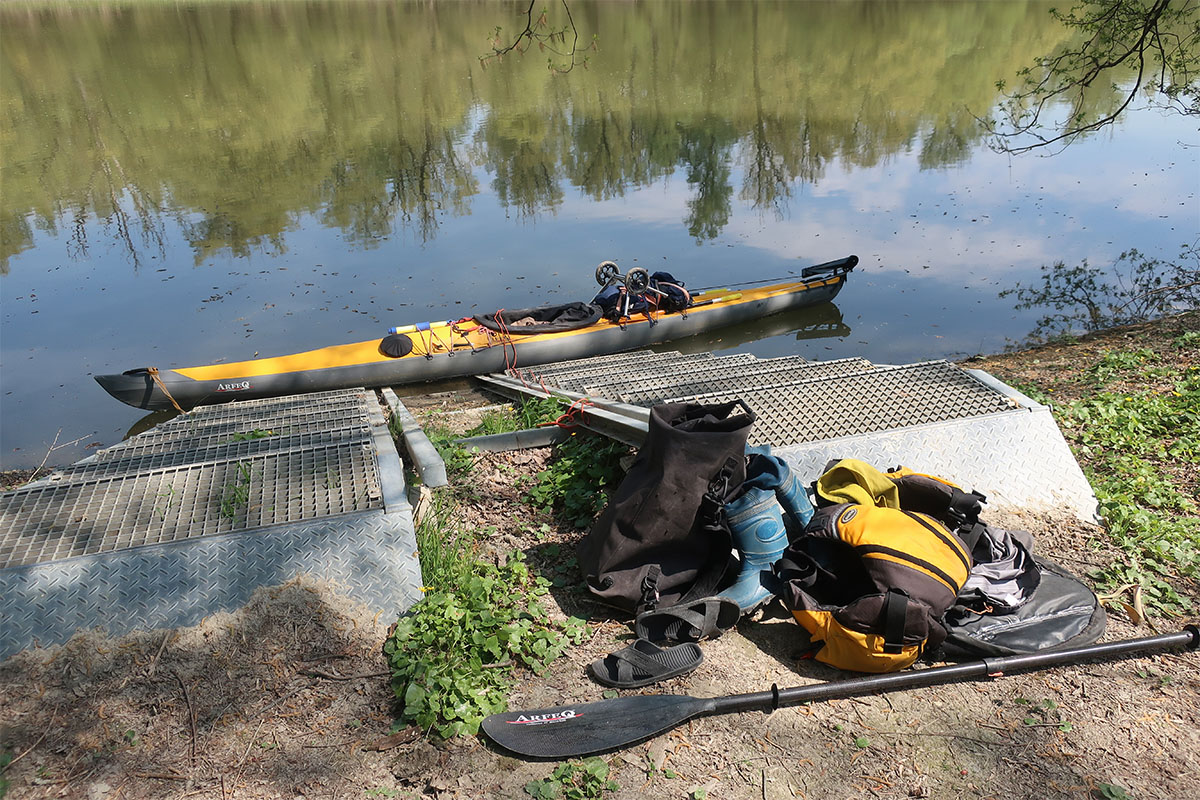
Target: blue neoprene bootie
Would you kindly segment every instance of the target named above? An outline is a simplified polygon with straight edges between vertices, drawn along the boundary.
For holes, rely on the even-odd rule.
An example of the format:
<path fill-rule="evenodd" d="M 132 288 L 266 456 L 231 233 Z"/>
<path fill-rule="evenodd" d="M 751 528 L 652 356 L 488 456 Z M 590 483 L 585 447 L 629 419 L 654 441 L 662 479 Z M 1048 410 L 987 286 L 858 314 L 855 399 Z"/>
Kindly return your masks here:
<path fill-rule="evenodd" d="M 767 456 L 774 462 L 778 477 L 775 489 L 776 496 L 783 509 L 785 520 L 793 537 L 798 536 L 814 515 L 814 509 L 805 488 L 790 469 L 785 461 L 774 456 Z"/>
<path fill-rule="evenodd" d="M 783 459 L 771 454 L 771 445 L 758 445 L 746 448 L 748 458 L 746 486 L 774 490 L 782 509 L 790 537 L 797 537 L 812 518 L 814 510 L 806 490 Z"/>
<path fill-rule="evenodd" d="M 789 533 L 793 537 L 799 534 L 814 513 L 806 491 L 783 460 L 771 454 L 769 446 L 747 447 L 748 460 L 743 495 L 725 506 L 735 548 L 740 552 L 741 570 L 735 583 L 720 594 L 738 603 L 745 615 L 773 596 L 762 584 L 759 573 L 765 571 L 769 574 L 773 563 L 781 556 L 789 541 Z"/>
<path fill-rule="evenodd" d="M 749 613 L 771 598 L 772 594 L 762 583 L 760 573 L 770 574 L 772 564 L 779 559 L 789 542 L 781 508 L 773 489 L 748 487 L 743 495 L 725 506 L 734 546 L 739 551 L 741 567 L 738 577 L 733 585 L 721 591 L 720 595 L 737 603 L 743 615 Z"/>

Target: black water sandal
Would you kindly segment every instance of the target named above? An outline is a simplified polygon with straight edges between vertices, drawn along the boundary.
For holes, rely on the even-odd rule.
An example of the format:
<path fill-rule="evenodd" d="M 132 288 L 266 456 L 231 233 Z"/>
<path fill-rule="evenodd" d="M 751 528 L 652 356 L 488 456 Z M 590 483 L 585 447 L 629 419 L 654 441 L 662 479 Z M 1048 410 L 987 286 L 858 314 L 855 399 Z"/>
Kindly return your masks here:
<path fill-rule="evenodd" d="M 639 638 L 657 642 L 693 642 L 708 638 L 716 638 L 736 625 L 741 616 L 741 611 L 737 603 L 722 597 L 711 597 L 676 606 L 644 612 L 636 617 L 635 632 Z"/>
<path fill-rule="evenodd" d="M 703 662 L 703 655 L 697 644 L 689 643 L 663 648 L 643 639 L 637 639 L 632 645 L 593 662 L 590 667 L 593 678 L 603 685 L 621 688 L 637 688 L 691 672 Z"/>

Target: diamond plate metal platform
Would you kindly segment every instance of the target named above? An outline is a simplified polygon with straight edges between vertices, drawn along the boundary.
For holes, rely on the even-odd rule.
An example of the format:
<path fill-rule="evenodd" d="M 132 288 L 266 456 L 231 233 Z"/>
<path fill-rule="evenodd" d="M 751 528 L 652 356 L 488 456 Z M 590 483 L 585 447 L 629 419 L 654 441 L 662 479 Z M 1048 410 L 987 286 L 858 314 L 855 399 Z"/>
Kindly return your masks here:
<path fill-rule="evenodd" d="M 717 402 L 742 398 L 758 415 L 750 435 L 751 444 L 771 444 L 807 483 L 815 479 L 830 460 L 854 456 L 882 468 L 902 465 L 943 476 L 989 495 L 990 506 L 1066 510 L 1085 520 L 1095 520 L 1096 499 L 1049 410 L 984 372 L 937 361 L 895 366 L 873 365 L 861 358 L 811 363 L 795 357 L 762 360 L 723 356 L 705 360 L 607 360 L 601 370 L 589 370 L 585 360 L 574 363 L 566 387 L 552 374 L 541 378 L 550 391 L 580 392 L 578 375 L 591 375 L 585 389 L 589 395 L 646 407 L 666 401 Z"/>
<path fill-rule="evenodd" d="M 552 381 L 556 386 L 571 391 L 584 391 L 588 385 L 615 375 L 625 375 L 635 371 L 653 370 L 657 366 L 663 365 L 671 368 L 714 360 L 712 353 L 684 354 L 673 353 L 648 353 L 626 354 L 626 358 L 606 361 L 595 365 L 576 363 L 567 368 L 552 364 L 530 367 L 524 373 L 533 381 Z"/>
<path fill-rule="evenodd" d="M 649 377 L 638 387 L 624 382 L 596 388 L 596 392 L 608 392 L 624 402 L 646 405 L 656 404 L 705 393 L 728 391 L 743 393 L 749 389 L 825 379 L 832 377 L 871 371 L 875 367 L 864 359 L 850 358 L 824 362 L 811 362 L 799 357 L 788 357 L 747 362 L 735 361 L 727 362 L 723 357 L 707 371 L 702 363 L 697 370 L 681 372 L 672 371 L 671 375 Z"/>
<path fill-rule="evenodd" d="M 742 390 L 725 389 L 677 398 L 691 402 L 720 402 L 741 398 L 759 415 L 751 435 L 751 444 L 769 443 L 780 446 L 809 441 L 882 431 L 937 421 L 981 415 L 1012 409 L 1016 403 L 957 367 L 942 360 L 909 365 L 880 367 L 868 371 L 833 376 L 817 381 L 802 381 Z"/>
<path fill-rule="evenodd" d="M 396 615 L 419 600 L 421 580 L 413 522 L 399 457 L 374 393 L 355 389 L 199 408 L 20 489 L 0 494 L 0 616 L 6 621 L 0 636 L 0 659 L 31 645 L 65 642 L 78 628 L 105 626 L 112 633 L 193 624 L 210 613 L 242 606 L 258 586 L 281 583 L 303 571 L 341 584 L 357 601 Z"/>

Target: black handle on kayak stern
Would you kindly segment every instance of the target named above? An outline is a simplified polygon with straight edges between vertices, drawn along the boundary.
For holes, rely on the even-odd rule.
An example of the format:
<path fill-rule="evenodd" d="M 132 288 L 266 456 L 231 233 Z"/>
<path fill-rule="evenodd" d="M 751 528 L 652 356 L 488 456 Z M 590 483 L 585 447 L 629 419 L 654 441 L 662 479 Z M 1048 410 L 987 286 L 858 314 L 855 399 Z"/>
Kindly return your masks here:
<path fill-rule="evenodd" d="M 844 258 L 804 268 L 801 273 L 802 278 L 808 278 L 827 273 L 846 273 L 854 269 L 859 262 L 859 258 L 855 254 Z"/>

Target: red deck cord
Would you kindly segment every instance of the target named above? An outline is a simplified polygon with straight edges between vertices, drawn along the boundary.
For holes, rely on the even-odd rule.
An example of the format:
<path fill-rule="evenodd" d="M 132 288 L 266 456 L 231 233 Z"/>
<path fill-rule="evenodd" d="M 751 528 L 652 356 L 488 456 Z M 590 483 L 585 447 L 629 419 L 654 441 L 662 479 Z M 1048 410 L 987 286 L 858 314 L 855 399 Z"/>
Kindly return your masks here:
<path fill-rule="evenodd" d="M 553 421 L 543 423 L 538 427 L 545 427 L 553 425 L 560 428 L 567 429 L 578 427 L 586 422 L 586 408 L 595 404 L 588 398 L 584 397 L 574 401 L 568 406 L 567 410 Z"/>
<path fill-rule="evenodd" d="M 512 340 L 512 336 L 507 325 L 504 321 L 502 315 L 504 309 L 500 308 L 493 314 L 493 318 L 502 336 L 501 343 L 503 350 L 505 361 L 505 371 L 514 371 L 516 368 L 516 356 L 517 354 L 515 344 Z M 510 344 L 512 348 L 510 359 L 509 350 Z"/>

